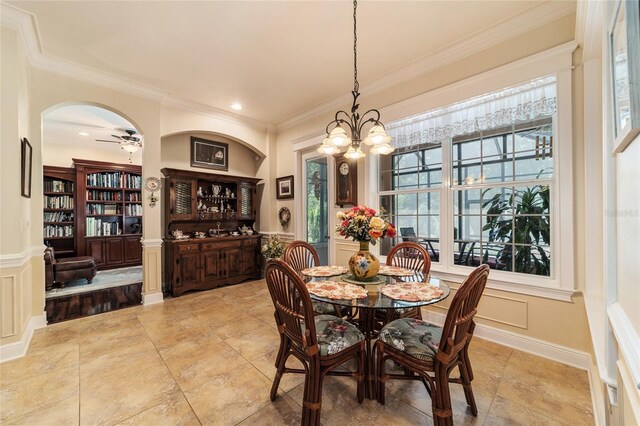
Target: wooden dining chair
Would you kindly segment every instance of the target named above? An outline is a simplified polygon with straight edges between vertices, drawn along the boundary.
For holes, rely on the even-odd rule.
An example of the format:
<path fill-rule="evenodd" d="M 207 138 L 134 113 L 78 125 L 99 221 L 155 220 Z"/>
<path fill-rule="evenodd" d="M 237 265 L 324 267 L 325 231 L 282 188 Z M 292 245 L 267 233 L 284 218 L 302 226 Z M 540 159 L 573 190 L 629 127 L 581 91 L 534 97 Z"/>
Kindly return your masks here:
<path fill-rule="evenodd" d="M 475 269 L 458 289 L 448 310 L 443 328 L 417 319 L 398 319 L 386 325 L 380 332 L 375 348 L 377 369 L 376 380 L 378 402 L 385 404 L 385 384 L 388 379 L 419 380 L 423 382 L 432 400 L 432 410 L 435 425 L 452 425 L 453 421 L 449 383 L 457 383 L 463 386 L 465 397 L 473 415 L 477 416 L 477 408 L 471 385 L 473 374 L 468 352 L 469 346 L 475 327 L 474 317 L 491 268 L 485 264 Z M 404 368 L 404 374 L 386 374 L 386 363 L 389 359 Z M 460 373 L 460 378 L 449 378 L 450 374 L 457 365 Z"/>
<path fill-rule="evenodd" d="M 283 260 L 298 273 L 305 269 L 320 265 L 319 264 L 319 257 L 317 252 L 313 246 L 305 241 L 297 240 L 290 243 L 285 249 L 283 255 Z M 314 312 L 317 314 L 334 314 L 342 317 L 343 315 L 342 309 L 336 305 L 328 303 L 314 301 L 313 304 Z"/>
<path fill-rule="evenodd" d="M 297 273 L 285 262 L 278 260 L 268 260 L 266 267 L 266 281 L 275 309 L 274 314 L 278 331 L 280 335 L 280 345 L 275 364 L 277 369 L 270 394 L 271 401 L 275 400 L 280 380 L 284 373 L 305 373 L 304 394 L 302 408 L 302 425 L 319 425 L 322 399 L 322 385 L 325 375 L 351 376 L 357 379 L 357 399 L 360 404 L 364 398 L 364 382 L 365 342 L 363 334 L 352 324 L 338 317 L 331 315 L 314 316 L 311 300 L 305 284 Z M 286 367 L 286 362 L 290 355 L 304 363 L 304 369 L 292 369 Z M 333 369 L 353 359 L 357 360 L 357 368 L 356 372 Z"/>
<path fill-rule="evenodd" d="M 403 242 L 394 246 L 387 255 L 386 260 L 386 265 L 400 267 L 412 270 L 422 275 L 422 280 L 427 283 L 431 264 L 431 259 L 426 249 L 420 244 L 413 242 Z M 378 329 L 390 322 L 396 319 L 403 318 L 413 318 L 422 319 L 421 308 L 390 309 L 379 309 L 376 313 L 376 317 Z"/>

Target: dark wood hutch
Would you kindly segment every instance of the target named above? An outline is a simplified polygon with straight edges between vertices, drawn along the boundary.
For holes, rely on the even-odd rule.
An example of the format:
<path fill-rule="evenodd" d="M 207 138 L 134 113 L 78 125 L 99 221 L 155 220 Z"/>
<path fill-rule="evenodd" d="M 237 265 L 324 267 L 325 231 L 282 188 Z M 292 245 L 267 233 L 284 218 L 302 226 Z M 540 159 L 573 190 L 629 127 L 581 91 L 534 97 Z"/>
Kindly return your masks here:
<path fill-rule="evenodd" d="M 165 168 L 161 170 L 165 177 L 164 220 L 166 235 L 164 249 L 167 290 L 174 296 L 178 296 L 189 290 L 203 290 L 260 278 L 260 258 L 261 236 L 252 228 L 257 216 L 256 199 L 256 185 L 260 179 L 189 171 Z M 242 228 L 252 230 L 253 235 L 239 234 Z M 181 231 L 185 239 L 176 239 L 176 231 Z M 197 232 L 204 236 L 196 237 Z"/>
<path fill-rule="evenodd" d="M 76 256 L 76 217 L 75 211 L 76 199 L 76 170 L 71 168 L 44 165 L 43 170 L 43 235 L 45 245 L 53 247 L 57 258 Z"/>

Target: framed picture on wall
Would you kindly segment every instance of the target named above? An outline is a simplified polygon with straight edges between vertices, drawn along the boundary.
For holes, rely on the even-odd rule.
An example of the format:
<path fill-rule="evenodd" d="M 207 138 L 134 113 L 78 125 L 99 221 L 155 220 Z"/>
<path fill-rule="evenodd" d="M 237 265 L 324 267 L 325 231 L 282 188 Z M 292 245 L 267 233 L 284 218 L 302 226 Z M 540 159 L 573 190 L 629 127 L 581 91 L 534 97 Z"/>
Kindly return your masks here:
<path fill-rule="evenodd" d="M 640 82 L 640 6 L 638 0 L 616 0 L 613 15 L 609 28 L 608 37 L 610 56 L 610 88 L 613 113 L 614 147 L 613 153 L 621 153 L 640 132 L 640 85 L 633 82 Z"/>
<path fill-rule="evenodd" d="M 294 198 L 294 175 L 282 177 L 276 179 L 276 193 L 277 199 L 290 199 Z"/>
<path fill-rule="evenodd" d="M 195 137 L 191 137 L 191 166 L 218 170 L 228 171 L 228 145 L 227 143 L 208 140 Z"/>
<path fill-rule="evenodd" d="M 31 198 L 31 191 L 32 169 L 32 147 L 27 139 L 23 138 L 21 141 L 21 195 L 27 198 Z"/>

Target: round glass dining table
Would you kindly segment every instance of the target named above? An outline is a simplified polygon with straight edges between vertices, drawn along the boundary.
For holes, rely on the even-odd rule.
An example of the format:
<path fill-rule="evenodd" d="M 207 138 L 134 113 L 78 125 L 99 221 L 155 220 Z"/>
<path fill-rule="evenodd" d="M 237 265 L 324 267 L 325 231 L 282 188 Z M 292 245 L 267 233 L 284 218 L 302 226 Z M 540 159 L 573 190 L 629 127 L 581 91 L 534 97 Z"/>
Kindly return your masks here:
<path fill-rule="evenodd" d="M 376 333 L 376 311 L 380 309 L 387 310 L 418 308 L 440 302 L 447 298 L 451 292 L 448 284 L 428 274 L 426 280 L 423 274 L 417 273 L 411 276 L 396 277 L 379 275 L 375 277 L 382 283 L 375 285 L 366 285 L 365 287 L 368 291 L 367 297 L 354 299 L 332 299 L 318 296 L 310 292 L 310 296 L 313 301 L 327 303 L 344 307 L 356 308 L 357 312 L 349 320 L 354 322 L 363 333 L 366 341 L 365 384 L 365 396 L 370 399 L 375 399 L 375 360 L 373 359 L 372 340 Z M 399 282 L 412 282 L 427 282 L 433 286 L 440 288 L 443 292 L 442 296 L 430 300 L 406 301 L 393 299 L 383 294 L 381 290 L 387 286 L 391 286 Z M 303 276 L 304 282 L 342 281 L 341 276 L 327 277 L 315 277 Z"/>

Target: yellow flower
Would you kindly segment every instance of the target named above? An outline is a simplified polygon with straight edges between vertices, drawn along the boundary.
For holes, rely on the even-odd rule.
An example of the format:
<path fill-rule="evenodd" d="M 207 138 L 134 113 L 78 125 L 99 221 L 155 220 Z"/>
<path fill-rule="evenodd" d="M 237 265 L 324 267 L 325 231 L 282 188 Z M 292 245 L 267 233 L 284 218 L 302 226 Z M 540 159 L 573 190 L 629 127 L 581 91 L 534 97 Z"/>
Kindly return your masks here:
<path fill-rule="evenodd" d="M 366 221 L 366 217 L 363 215 L 358 215 L 356 216 L 356 220 L 358 223 L 362 223 Z"/>
<path fill-rule="evenodd" d="M 344 212 L 340 211 L 338 211 L 336 215 L 338 220 L 344 220 L 344 219 L 346 216 Z"/>
<path fill-rule="evenodd" d="M 381 218 L 376 216 L 376 217 L 371 218 L 370 223 L 370 227 L 373 229 L 382 230 L 385 224 L 384 220 Z"/>

